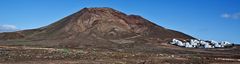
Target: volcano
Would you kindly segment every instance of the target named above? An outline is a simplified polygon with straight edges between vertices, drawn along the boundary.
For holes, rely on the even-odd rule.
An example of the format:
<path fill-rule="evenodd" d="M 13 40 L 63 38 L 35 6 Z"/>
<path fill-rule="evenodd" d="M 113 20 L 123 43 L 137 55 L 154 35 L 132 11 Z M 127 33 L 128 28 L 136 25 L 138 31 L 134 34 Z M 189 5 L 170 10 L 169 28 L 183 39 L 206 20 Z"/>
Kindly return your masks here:
<path fill-rule="evenodd" d="M 148 20 L 143 18 L 143 17 L 136 15 L 128 15 L 119 11 L 115 10 L 111 8 L 83 8 L 83 9 L 54 23 L 47 26 L 35 29 L 18 31 L 17 32 L 5 33 L 1 33 L 0 36 L 1 42 L 6 43 L 10 45 L 17 45 L 16 43 L 17 42 L 24 42 L 29 44 L 21 44 L 23 43 L 17 44 L 20 45 L 37 45 L 41 46 L 58 47 L 87 47 L 108 48 L 114 48 L 119 47 L 119 45 L 141 45 L 145 44 L 154 45 L 162 43 L 166 43 L 173 38 L 186 40 L 187 39 L 194 39 L 193 37 L 185 34 L 181 32 L 165 28 L 157 25 Z"/>
<path fill-rule="evenodd" d="M 47 26 L 42 27 L 34 29 L 24 30 L 14 32 L 10 32 L 0 33 L 0 63 L 7 64 L 47 64 L 51 63 L 62 64 L 66 63 L 67 64 L 120 64 L 157 64 L 161 63 L 166 64 L 226 64 L 240 64 L 240 45 L 228 46 L 225 48 L 221 48 L 228 44 L 228 42 L 222 42 L 223 44 L 213 41 L 209 41 L 199 40 L 191 36 L 185 34 L 181 32 L 169 29 L 163 27 L 153 23 L 148 20 L 141 17 L 137 15 L 128 15 L 116 10 L 109 8 L 83 8 L 83 9 L 54 23 Z"/>

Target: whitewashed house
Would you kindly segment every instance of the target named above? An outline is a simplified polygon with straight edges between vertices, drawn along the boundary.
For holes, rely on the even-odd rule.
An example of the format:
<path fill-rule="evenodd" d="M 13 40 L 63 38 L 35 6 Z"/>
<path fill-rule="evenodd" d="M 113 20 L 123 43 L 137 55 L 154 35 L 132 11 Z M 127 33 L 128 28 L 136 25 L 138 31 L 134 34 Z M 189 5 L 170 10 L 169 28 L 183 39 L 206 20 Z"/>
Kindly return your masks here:
<path fill-rule="evenodd" d="M 219 42 L 212 40 L 210 41 L 206 40 L 208 41 L 202 40 L 191 39 L 190 41 L 181 41 L 177 39 L 173 39 L 170 43 L 171 44 L 182 47 L 191 48 L 222 48 L 227 46 L 231 46 L 232 44 L 232 43 L 225 41 Z"/>

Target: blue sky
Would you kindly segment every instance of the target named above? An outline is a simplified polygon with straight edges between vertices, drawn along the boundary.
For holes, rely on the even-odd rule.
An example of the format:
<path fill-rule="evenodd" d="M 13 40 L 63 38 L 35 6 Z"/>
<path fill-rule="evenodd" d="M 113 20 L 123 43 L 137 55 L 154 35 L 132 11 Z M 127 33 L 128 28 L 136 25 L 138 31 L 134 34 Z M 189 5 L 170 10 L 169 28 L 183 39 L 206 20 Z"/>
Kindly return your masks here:
<path fill-rule="evenodd" d="M 193 36 L 200 39 L 211 40 L 224 41 L 228 41 L 238 43 L 240 43 L 240 0 L 150 0 L 121 0 L 0 0 L 0 31 L 7 28 L 24 30 L 22 29 L 31 29 L 40 27 L 45 26 L 57 21 L 64 17 L 76 12 L 85 7 L 110 7 L 128 14 L 133 14 L 140 15 L 145 18 L 161 26 L 172 29 L 180 31 Z"/>

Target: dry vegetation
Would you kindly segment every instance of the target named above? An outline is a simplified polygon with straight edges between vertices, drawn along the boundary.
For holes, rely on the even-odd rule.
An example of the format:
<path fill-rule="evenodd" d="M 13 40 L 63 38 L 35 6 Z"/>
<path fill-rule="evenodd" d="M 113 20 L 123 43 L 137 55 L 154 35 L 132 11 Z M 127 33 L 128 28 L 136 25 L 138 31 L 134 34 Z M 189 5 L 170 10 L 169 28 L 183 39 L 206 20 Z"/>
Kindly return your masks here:
<path fill-rule="evenodd" d="M 93 64 L 91 63 L 98 64 L 160 64 L 177 63 L 175 64 L 188 63 L 198 64 L 213 63 L 227 63 L 225 64 L 232 63 L 240 63 L 240 55 L 238 54 L 217 53 L 217 54 L 210 51 L 203 50 L 197 49 L 195 50 L 204 51 L 206 52 L 194 52 L 190 50 L 182 52 L 179 49 L 178 51 L 169 49 L 156 52 L 140 52 L 132 51 L 134 52 L 120 51 L 112 51 L 100 49 L 93 49 L 95 48 L 87 49 L 83 49 L 63 48 L 42 48 L 38 47 L 20 46 L 0 46 L 0 63 L 5 64 L 9 63 L 12 64 L 40 64 L 56 63 L 57 64 L 61 63 L 74 64 Z M 166 48 L 161 48 L 164 49 Z M 169 50 L 171 51 L 166 51 Z M 218 51 L 221 52 L 223 51 Z"/>

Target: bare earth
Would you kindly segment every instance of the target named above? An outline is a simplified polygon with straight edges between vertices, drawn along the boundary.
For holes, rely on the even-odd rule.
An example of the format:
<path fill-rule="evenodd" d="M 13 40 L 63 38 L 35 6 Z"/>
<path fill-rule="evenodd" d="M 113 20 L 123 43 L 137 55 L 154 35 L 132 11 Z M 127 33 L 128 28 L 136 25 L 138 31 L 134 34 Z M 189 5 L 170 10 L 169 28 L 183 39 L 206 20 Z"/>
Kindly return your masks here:
<path fill-rule="evenodd" d="M 197 53 L 188 53 L 176 54 L 169 52 L 169 53 L 161 51 L 153 53 L 147 52 L 135 52 L 115 51 L 111 51 L 96 49 L 80 49 L 60 48 L 42 48 L 38 47 L 22 46 L 0 46 L 0 63 L 3 64 L 167 64 L 171 63 L 176 64 L 182 63 L 189 64 L 187 63 L 198 64 L 209 64 L 207 63 L 213 64 L 217 64 L 221 63 L 226 64 L 239 64 L 240 62 L 240 54 L 236 54 L 230 53 L 232 54 L 224 53 L 220 53 L 218 52 L 228 51 L 230 50 L 213 49 L 211 49 L 217 51 L 215 52 L 211 52 L 208 50 L 194 49 L 189 49 L 189 51 L 200 51 Z M 175 48 L 180 50 L 182 48 Z M 206 53 L 206 54 L 203 53 L 207 52 Z M 235 52 L 238 53 L 240 52 Z"/>

